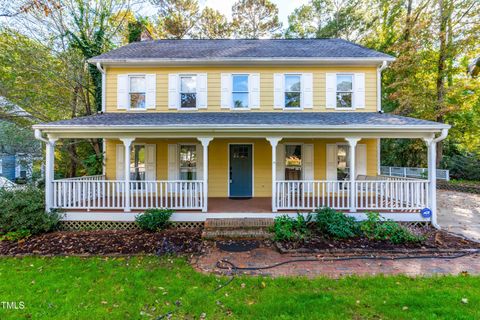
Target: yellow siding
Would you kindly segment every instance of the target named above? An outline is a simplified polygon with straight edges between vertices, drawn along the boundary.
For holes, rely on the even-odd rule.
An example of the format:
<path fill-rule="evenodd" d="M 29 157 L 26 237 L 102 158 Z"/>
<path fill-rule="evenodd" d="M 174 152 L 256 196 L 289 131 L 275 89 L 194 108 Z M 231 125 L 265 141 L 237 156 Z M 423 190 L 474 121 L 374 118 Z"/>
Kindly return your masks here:
<path fill-rule="evenodd" d="M 365 73 L 365 95 L 366 109 L 358 109 L 355 111 L 376 111 L 376 67 L 348 67 L 340 66 L 338 67 L 175 67 L 155 67 L 115 68 L 111 67 L 107 68 L 106 81 L 106 112 L 125 112 L 127 111 L 117 109 L 117 76 L 120 74 L 156 74 L 156 109 L 151 109 L 147 111 L 159 112 L 176 111 L 168 108 L 168 73 L 207 73 L 208 77 L 208 108 L 199 110 L 201 112 L 224 111 L 228 112 L 229 110 L 220 108 L 221 89 L 220 78 L 221 73 L 260 73 L 260 95 L 261 107 L 251 111 L 277 111 L 281 112 L 282 110 L 273 108 L 273 77 L 274 73 L 298 73 L 309 72 L 313 73 L 313 97 L 314 105 L 313 109 L 306 109 L 309 111 L 326 111 L 325 84 L 326 73 L 333 72 L 348 72 L 352 73 L 357 72 L 361 72 Z M 328 109 L 328 111 L 334 111 L 334 109 Z"/>
<path fill-rule="evenodd" d="M 254 176 L 254 197 L 269 197 L 271 194 L 271 145 L 264 139 L 214 139 L 209 146 L 209 197 L 228 197 L 228 145 L 231 143 L 249 143 L 253 144 L 254 156 L 253 164 Z M 314 144 L 314 178 L 317 180 L 326 180 L 326 145 L 332 143 L 342 143 L 346 141 L 340 139 L 336 140 L 332 139 L 291 139 L 282 141 L 282 143 L 296 142 Z M 137 143 L 145 143 L 156 144 L 157 156 L 156 154 L 157 166 L 157 180 L 167 180 L 168 176 L 168 144 L 177 143 L 198 143 L 198 141 L 191 139 L 140 139 L 135 141 Z M 377 175 L 377 139 L 364 139 L 359 142 L 367 145 L 367 174 L 373 176 Z M 107 179 L 115 179 L 116 173 L 115 165 L 116 161 L 115 145 L 122 142 L 116 140 L 107 140 L 106 145 L 106 171 Z"/>

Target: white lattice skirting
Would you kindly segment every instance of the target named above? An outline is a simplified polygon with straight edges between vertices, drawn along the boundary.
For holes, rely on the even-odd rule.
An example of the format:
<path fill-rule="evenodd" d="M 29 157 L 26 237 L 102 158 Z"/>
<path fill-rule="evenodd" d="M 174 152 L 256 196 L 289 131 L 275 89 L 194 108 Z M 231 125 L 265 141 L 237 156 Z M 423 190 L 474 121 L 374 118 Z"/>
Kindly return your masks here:
<path fill-rule="evenodd" d="M 139 230 L 138 225 L 134 222 L 110 221 L 60 221 L 60 230 L 69 231 L 75 231 L 98 230 Z M 174 228 L 188 229 L 203 228 L 205 222 L 196 221 L 191 222 L 171 222 Z"/>

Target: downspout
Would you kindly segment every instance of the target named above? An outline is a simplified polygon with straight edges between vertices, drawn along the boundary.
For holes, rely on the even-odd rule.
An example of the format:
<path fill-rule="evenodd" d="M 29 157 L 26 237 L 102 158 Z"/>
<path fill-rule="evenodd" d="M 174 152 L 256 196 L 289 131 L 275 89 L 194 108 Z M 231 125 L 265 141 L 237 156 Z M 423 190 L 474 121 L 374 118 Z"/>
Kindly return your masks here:
<path fill-rule="evenodd" d="M 382 91 L 381 84 L 381 75 L 382 71 L 388 67 L 388 62 L 384 60 L 381 66 L 377 68 L 377 111 L 380 112 L 382 111 L 381 100 L 381 95 Z"/>
<path fill-rule="evenodd" d="M 40 130 L 39 129 L 35 129 L 34 131 L 34 135 L 36 139 L 41 141 L 45 143 L 49 143 L 49 141 L 47 139 L 43 138 L 43 137 Z"/>
<path fill-rule="evenodd" d="M 99 62 L 97 62 L 96 66 L 102 75 L 102 99 L 101 103 L 102 107 L 102 113 L 105 113 L 106 109 L 106 73 Z M 105 158 L 103 155 L 102 160 L 102 175 L 105 176 L 106 174 L 106 165 Z M 105 154 L 106 144 L 106 143 L 105 139 L 102 139 L 102 154 Z"/>

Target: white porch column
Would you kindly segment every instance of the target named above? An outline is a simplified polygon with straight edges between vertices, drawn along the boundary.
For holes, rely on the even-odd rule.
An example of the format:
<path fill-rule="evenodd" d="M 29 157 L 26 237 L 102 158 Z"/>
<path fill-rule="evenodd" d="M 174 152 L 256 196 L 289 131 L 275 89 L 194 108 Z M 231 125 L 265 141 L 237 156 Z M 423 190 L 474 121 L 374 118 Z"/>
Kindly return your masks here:
<path fill-rule="evenodd" d="M 208 148 L 209 144 L 213 139 L 213 137 L 198 137 L 197 139 L 201 142 L 203 149 L 203 189 L 204 201 L 203 205 L 202 212 L 207 212 L 208 208 Z"/>
<path fill-rule="evenodd" d="M 131 211 L 130 204 L 130 196 L 131 198 L 130 189 L 130 161 L 131 145 L 135 138 L 120 138 L 124 145 L 124 153 L 125 151 L 124 158 L 124 166 L 125 174 L 124 172 L 125 182 L 125 193 L 124 197 L 125 201 L 124 211 L 127 212 Z"/>
<path fill-rule="evenodd" d="M 282 138 L 280 137 L 266 137 L 266 139 L 270 142 L 272 149 L 272 212 L 277 212 L 276 199 L 276 171 L 277 163 L 276 154 L 276 150 L 278 143 Z"/>
<path fill-rule="evenodd" d="M 428 192 L 429 198 L 429 206 L 432 213 L 431 221 L 434 226 L 437 226 L 437 221 L 436 198 L 436 179 L 437 181 L 436 174 L 436 141 L 432 138 L 423 138 L 427 146 L 428 160 L 428 175 L 429 185 L 428 183 L 429 188 Z"/>
<path fill-rule="evenodd" d="M 356 172 L 355 168 L 356 158 L 356 146 L 358 142 L 362 139 L 358 137 L 349 137 L 344 139 L 349 143 L 349 152 L 350 156 L 349 159 L 349 163 L 350 189 L 350 212 L 357 212 L 357 194 L 355 182 L 356 178 Z"/>
<path fill-rule="evenodd" d="M 53 201 L 54 197 L 53 196 L 53 191 L 54 169 L 54 154 L 55 144 L 58 139 L 49 137 L 46 146 L 46 152 L 45 175 L 45 201 L 46 211 L 49 212 L 52 208 L 54 204 Z"/>

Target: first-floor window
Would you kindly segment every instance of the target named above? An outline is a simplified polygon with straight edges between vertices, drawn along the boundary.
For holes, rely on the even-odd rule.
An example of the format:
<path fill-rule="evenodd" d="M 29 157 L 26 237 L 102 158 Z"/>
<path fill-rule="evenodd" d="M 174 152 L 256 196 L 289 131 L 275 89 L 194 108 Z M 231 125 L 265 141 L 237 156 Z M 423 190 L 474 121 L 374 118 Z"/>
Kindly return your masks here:
<path fill-rule="evenodd" d="M 180 76 L 180 94 L 181 108 L 185 108 L 187 109 L 192 108 L 196 108 L 197 95 L 196 92 L 196 76 Z"/>
<path fill-rule="evenodd" d="M 145 109 L 146 87 L 146 83 L 145 76 L 129 76 L 129 89 L 130 105 L 130 109 Z"/>
<path fill-rule="evenodd" d="M 301 104 L 301 75 L 297 75 L 287 74 L 285 77 L 285 108 L 300 108 Z"/>
<path fill-rule="evenodd" d="M 302 145 L 286 145 L 285 156 L 285 180 L 302 180 Z"/>
<path fill-rule="evenodd" d="M 337 165 L 337 180 L 347 180 L 349 177 L 349 146 L 347 145 L 337 145 L 337 153 L 336 157 Z"/>
<path fill-rule="evenodd" d="M 196 155 L 197 157 L 196 150 L 196 145 L 181 145 L 180 148 L 180 156 L 179 154 L 180 159 L 179 163 L 180 173 L 180 180 L 197 180 Z"/>
<path fill-rule="evenodd" d="M 130 179 L 133 181 L 141 181 L 145 180 L 145 145 L 136 144 L 131 148 L 130 171 Z"/>

